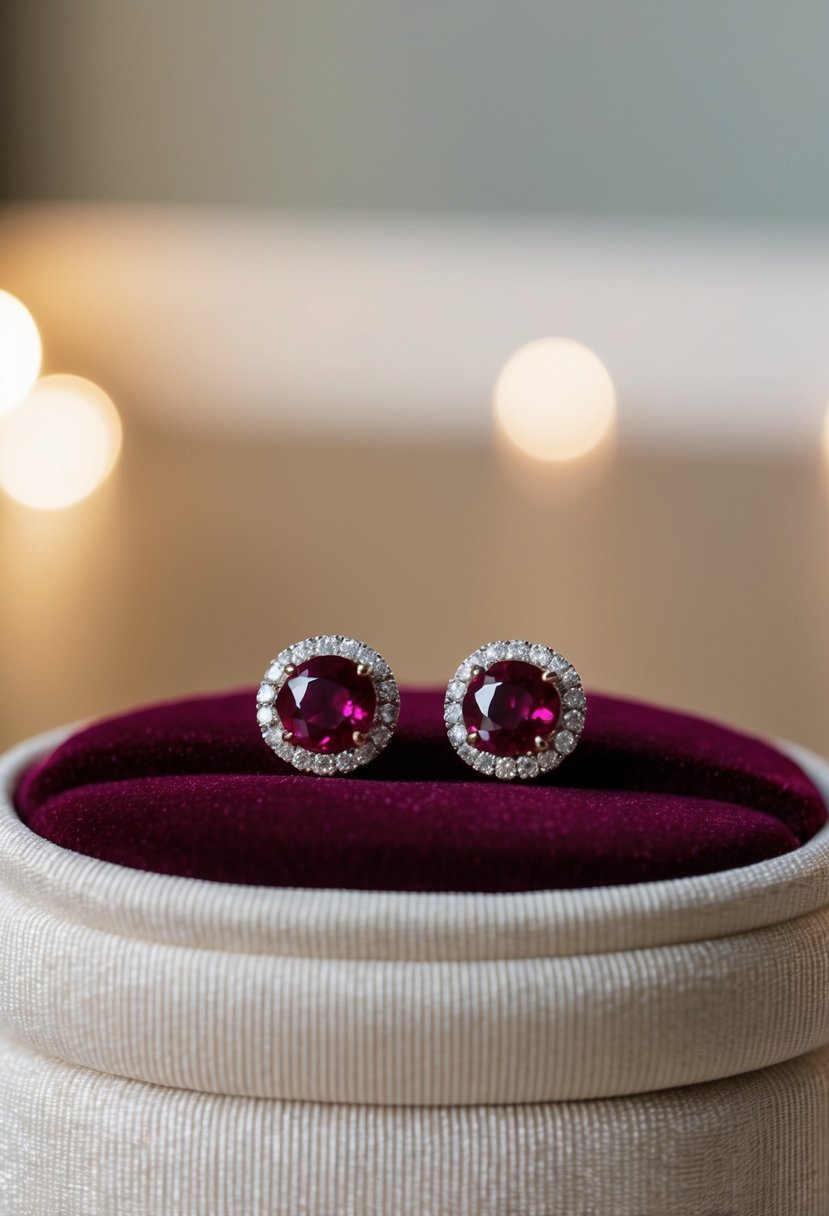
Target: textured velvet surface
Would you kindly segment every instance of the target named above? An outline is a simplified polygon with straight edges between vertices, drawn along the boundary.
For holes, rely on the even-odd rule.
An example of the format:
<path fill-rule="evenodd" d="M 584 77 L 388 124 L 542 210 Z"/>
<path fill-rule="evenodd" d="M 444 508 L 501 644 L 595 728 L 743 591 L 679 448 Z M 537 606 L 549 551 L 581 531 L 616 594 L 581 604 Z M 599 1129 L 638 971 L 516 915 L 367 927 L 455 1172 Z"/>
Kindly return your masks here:
<path fill-rule="evenodd" d="M 403 690 L 399 729 L 383 756 L 349 777 L 319 778 L 294 773 L 268 750 L 255 723 L 253 690 L 153 706 L 95 724 L 74 735 L 24 777 L 17 794 L 18 812 L 32 830 L 64 847 L 138 869 L 238 883 L 419 891 L 516 891 L 626 883 L 691 875 L 753 863 L 789 851 L 811 836 L 827 817 L 819 793 L 795 763 L 764 742 L 687 715 L 595 694 L 589 698 L 586 730 L 578 750 L 554 774 L 533 783 L 501 783 L 482 778 L 461 763 L 446 740 L 442 719 L 442 691 Z"/>

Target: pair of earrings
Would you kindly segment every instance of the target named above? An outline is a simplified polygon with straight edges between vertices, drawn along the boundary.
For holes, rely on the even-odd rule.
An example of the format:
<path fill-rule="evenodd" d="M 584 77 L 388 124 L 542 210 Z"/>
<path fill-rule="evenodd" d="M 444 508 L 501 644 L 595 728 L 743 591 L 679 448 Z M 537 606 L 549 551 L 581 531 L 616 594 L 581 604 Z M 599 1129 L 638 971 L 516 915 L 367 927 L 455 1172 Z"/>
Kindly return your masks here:
<path fill-rule="evenodd" d="M 270 663 L 257 693 L 257 720 L 265 741 L 279 757 L 299 770 L 322 776 L 348 773 L 372 760 L 386 747 L 396 727 L 400 706 L 399 689 L 387 661 L 371 647 L 351 637 L 336 635 L 308 638 L 285 649 Z M 586 698 L 577 670 L 561 655 L 547 646 L 521 641 L 496 641 L 479 648 L 466 658 L 447 685 L 444 716 L 448 738 L 461 759 L 477 771 L 502 780 L 529 779 L 553 770 L 574 750 L 584 726 Z"/>

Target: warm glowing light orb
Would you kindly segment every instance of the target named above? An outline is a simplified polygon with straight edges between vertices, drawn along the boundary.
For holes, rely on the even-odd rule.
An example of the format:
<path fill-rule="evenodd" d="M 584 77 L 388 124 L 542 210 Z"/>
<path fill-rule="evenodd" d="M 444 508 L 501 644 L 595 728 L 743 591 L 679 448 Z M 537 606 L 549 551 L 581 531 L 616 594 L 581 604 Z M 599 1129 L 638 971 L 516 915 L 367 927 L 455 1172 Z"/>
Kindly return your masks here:
<path fill-rule="evenodd" d="M 616 395 L 610 375 L 601 360 L 587 347 L 571 339 L 552 337 L 534 341 L 520 348 L 505 363 L 497 379 L 494 392 L 494 411 L 499 425 L 515 446 L 536 459 L 547 461 L 570 461 L 585 455 L 600 444 L 613 430 L 616 414 Z"/>
<path fill-rule="evenodd" d="M 40 371 L 42 352 L 40 335 L 35 321 L 24 305 L 10 293 L 0 290 L 0 413 L 7 411 L 22 401 L 36 381 Z"/>
<path fill-rule="evenodd" d="M 66 507 L 86 497 L 101 485 L 115 464 L 121 447 L 121 423 L 116 408 L 107 394 L 92 382 L 73 375 L 52 375 L 39 380 L 23 403 L 0 422 L 0 486 L 13 498 L 30 507 L 47 510 Z"/>

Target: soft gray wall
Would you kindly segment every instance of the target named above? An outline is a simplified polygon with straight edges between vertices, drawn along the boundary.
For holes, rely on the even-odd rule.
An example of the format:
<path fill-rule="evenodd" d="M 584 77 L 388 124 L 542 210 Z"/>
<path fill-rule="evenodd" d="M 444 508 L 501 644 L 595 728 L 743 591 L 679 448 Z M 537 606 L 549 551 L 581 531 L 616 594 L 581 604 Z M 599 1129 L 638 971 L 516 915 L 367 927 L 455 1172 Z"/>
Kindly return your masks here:
<path fill-rule="evenodd" d="M 6 47 L 7 194 L 17 197 L 67 197 L 358 208 L 508 210 L 823 223 L 829 216 L 829 3 L 800 0 L 575 0 L 391 0 L 5 0 L 15 6 Z"/>

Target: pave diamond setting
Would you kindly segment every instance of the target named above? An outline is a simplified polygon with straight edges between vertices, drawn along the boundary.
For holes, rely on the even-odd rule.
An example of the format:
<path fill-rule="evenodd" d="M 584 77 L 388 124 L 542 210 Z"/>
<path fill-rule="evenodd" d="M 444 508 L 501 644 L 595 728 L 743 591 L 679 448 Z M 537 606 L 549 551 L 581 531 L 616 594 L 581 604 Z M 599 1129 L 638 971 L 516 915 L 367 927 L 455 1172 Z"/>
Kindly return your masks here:
<path fill-rule="evenodd" d="M 449 741 L 463 760 L 479 772 L 502 780 L 531 779 L 556 768 L 575 749 L 584 726 L 586 699 L 579 674 L 566 658 L 548 647 L 524 641 L 495 641 L 476 650 L 461 664 L 446 688 L 445 720 Z"/>
<path fill-rule="evenodd" d="M 299 771 L 326 777 L 348 773 L 374 759 L 389 742 L 399 717 L 400 695 L 389 665 L 377 651 L 359 640 L 341 635 L 322 635 L 302 640 L 280 652 L 268 666 L 256 697 L 256 716 L 263 738 L 276 754 Z"/>

